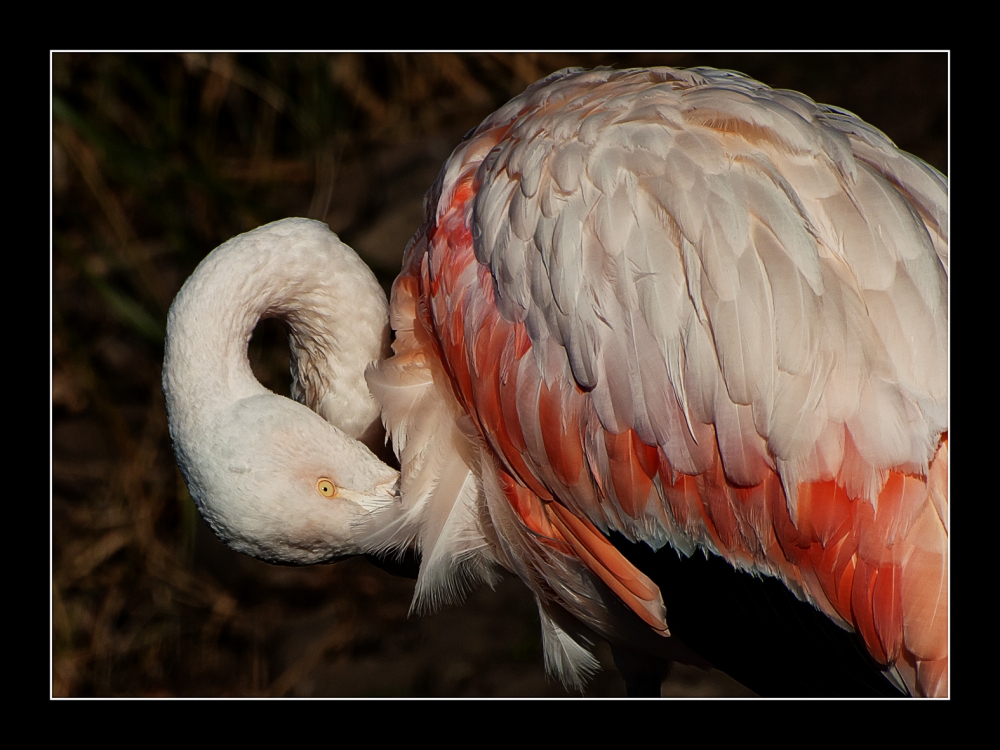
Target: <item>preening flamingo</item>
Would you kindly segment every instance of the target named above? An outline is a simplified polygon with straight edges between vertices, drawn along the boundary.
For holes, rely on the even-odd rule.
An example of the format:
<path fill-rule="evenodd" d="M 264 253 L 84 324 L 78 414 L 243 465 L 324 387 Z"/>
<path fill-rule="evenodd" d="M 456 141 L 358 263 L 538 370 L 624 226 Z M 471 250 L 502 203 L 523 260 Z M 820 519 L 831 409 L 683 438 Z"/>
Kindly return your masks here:
<path fill-rule="evenodd" d="M 389 308 L 369 269 L 323 224 L 298 218 L 276 222 L 230 240 L 207 257 L 180 291 L 170 312 L 163 384 L 178 462 L 202 515 L 232 548 L 275 562 L 312 563 L 349 555 L 415 549 L 421 558 L 413 605 L 419 611 L 456 599 L 503 568 L 517 574 L 538 600 L 547 670 L 577 689 L 597 666 L 590 649 L 595 635 L 609 640 L 627 680 L 641 690 L 671 661 L 718 666 L 761 694 L 948 694 L 947 186 L 945 177 L 851 114 L 725 70 L 563 70 L 533 85 L 483 122 L 454 151 L 425 200 L 425 222 L 410 242 Z M 266 390 L 252 376 L 245 347 L 257 321 L 281 317 L 290 328 L 295 403 Z M 398 474 L 368 450 L 380 413 L 402 467 Z"/>

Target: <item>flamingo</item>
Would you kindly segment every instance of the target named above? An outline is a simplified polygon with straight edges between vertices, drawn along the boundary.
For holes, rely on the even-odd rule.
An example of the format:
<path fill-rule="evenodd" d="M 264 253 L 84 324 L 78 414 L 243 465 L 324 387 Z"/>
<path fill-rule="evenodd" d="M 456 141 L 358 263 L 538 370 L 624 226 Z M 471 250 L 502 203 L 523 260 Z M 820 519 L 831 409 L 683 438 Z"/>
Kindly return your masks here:
<path fill-rule="evenodd" d="M 407 248 L 389 305 L 366 265 L 321 222 L 287 218 L 239 236 L 212 251 L 181 289 L 169 314 L 163 381 L 177 463 L 205 520 L 231 548 L 273 562 L 307 564 L 361 554 L 419 554 L 413 610 L 427 611 L 511 570 L 537 599 L 547 671 L 577 690 L 596 669 L 594 637 L 609 641 L 632 693 L 654 692 L 671 662 L 720 667 L 762 695 L 948 695 L 947 183 L 944 176 L 850 113 L 721 69 L 562 70 L 536 83 L 485 120 L 454 151 L 425 200 L 425 220 Z M 294 401 L 271 393 L 253 378 L 245 352 L 255 324 L 264 317 L 282 317 L 289 327 Z M 401 466 L 398 472 L 372 454 L 382 421 Z"/>

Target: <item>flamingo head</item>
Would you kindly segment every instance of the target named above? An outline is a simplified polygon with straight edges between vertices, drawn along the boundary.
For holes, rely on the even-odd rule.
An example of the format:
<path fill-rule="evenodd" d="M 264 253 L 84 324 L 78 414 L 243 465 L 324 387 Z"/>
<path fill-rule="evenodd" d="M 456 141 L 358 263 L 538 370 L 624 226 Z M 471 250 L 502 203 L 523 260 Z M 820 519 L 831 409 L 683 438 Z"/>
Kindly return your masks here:
<path fill-rule="evenodd" d="M 388 310 L 384 293 L 365 264 L 322 223 L 290 218 L 239 236 L 216 249 L 201 264 L 175 299 L 168 321 L 163 380 L 171 436 L 179 465 L 196 505 L 214 532 L 232 549 L 273 563 L 312 564 L 368 552 L 372 515 L 387 521 L 399 507 L 398 472 L 378 459 L 362 441 L 379 432 L 380 412 L 364 381 L 364 369 L 383 357 L 388 347 Z M 269 391 L 254 378 L 247 357 L 247 343 L 262 316 L 283 319 L 288 326 L 295 401 Z"/>
<path fill-rule="evenodd" d="M 375 512 L 398 504 L 398 472 L 378 460 L 364 444 L 348 436 L 301 404 L 270 394 L 261 394 L 240 400 L 216 420 L 213 441 L 195 449 L 212 454 L 180 465 L 197 506 L 215 533 L 232 549 L 269 562 L 300 565 L 327 562 L 365 552 L 362 528 L 366 519 Z"/>

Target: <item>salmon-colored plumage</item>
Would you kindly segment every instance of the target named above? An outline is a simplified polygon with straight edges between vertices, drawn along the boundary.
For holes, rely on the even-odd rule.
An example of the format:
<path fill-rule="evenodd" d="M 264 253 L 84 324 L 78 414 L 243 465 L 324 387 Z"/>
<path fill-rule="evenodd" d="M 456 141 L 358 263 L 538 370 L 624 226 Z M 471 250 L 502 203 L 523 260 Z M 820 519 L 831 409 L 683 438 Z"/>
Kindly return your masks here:
<path fill-rule="evenodd" d="M 580 643 L 565 614 L 600 634 L 655 653 L 671 627 L 658 587 L 607 540 L 608 532 L 689 555 L 699 548 L 755 575 L 773 576 L 860 638 L 870 655 L 914 695 L 947 696 L 947 215 L 945 179 L 851 115 L 726 72 L 658 70 L 563 72 L 537 84 L 488 119 L 456 150 L 428 198 L 426 222 L 411 243 L 391 300 L 396 353 L 368 378 L 377 399 L 388 385 L 426 378 L 444 404 L 425 400 L 403 413 L 384 412 L 389 430 L 419 429 L 418 409 L 438 409 L 458 426 L 475 491 L 439 502 L 471 507 L 465 534 L 488 541 L 481 555 L 521 574 L 538 598 L 544 624 L 566 642 Z M 403 495 L 421 482 L 427 446 L 401 450 Z M 657 637 L 647 637 L 590 589 L 605 586 Z M 422 553 L 448 542 L 436 536 Z"/>

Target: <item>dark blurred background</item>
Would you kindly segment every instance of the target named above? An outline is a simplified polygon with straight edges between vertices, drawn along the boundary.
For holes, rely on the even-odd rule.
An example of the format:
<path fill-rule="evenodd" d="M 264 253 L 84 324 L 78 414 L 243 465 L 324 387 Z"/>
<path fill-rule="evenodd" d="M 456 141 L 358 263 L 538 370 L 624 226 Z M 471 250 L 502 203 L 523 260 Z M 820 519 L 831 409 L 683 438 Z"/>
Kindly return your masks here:
<path fill-rule="evenodd" d="M 515 579 L 475 592 L 466 603 L 420 619 L 406 617 L 414 583 L 384 573 L 363 560 L 304 569 L 269 566 L 231 552 L 218 542 L 200 519 L 175 466 L 159 383 L 165 319 L 172 297 L 202 257 L 229 237 L 285 216 L 322 219 L 372 266 L 388 290 L 408 239 L 421 220 L 421 198 L 464 132 L 536 79 L 567 66 L 705 65 L 740 70 L 774 87 L 797 89 L 818 101 L 849 109 L 887 133 L 897 144 L 947 173 L 947 54 L 491 53 L 461 54 L 57 54 L 52 55 L 53 116 L 52 397 L 52 693 L 56 696 L 568 696 L 544 675 L 537 614 L 527 590 Z M 273 390 L 288 393 L 288 354 L 280 324 L 259 325 L 250 350 L 256 373 Z M 748 692 L 719 673 L 680 668 L 664 685 L 663 695 L 739 696 Z M 598 653 L 607 668 L 590 683 L 587 696 L 625 695 L 605 646 Z"/>

